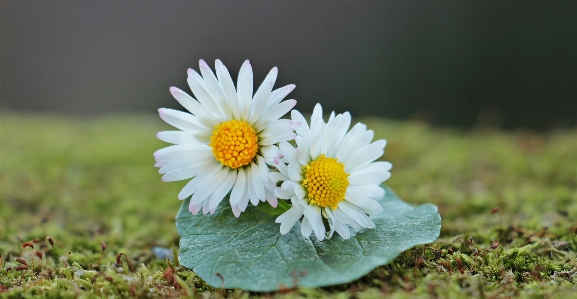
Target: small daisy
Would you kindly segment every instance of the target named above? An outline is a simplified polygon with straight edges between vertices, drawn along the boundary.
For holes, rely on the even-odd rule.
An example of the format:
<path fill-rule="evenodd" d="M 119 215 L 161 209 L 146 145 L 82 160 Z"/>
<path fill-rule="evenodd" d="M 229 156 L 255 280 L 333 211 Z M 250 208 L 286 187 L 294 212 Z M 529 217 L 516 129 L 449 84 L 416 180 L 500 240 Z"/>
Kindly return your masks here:
<path fill-rule="evenodd" d="M 240 70 L 236 88 L 227 69 L 220 60 L 216 60 L 216 76 L 204 61 L 200 60 L 200 72 L 202 76 L 193 69 L 188 69 L 188 83 L 196 99 L 176 87 L 171 87 L 170 91 L 176 100 L 192 114 L 165 108 L 159 109 L 160 118 L 181 131 L 164 131 L 157 134 L 158 139 L 175 145 L 158 150 L 154 153 L 156 164 L 165 181 L 176 181 L 193 178 L 184 187 L 178 195 L 180 201 L 191 196 L 189 211 L 195 215 L 202 209 L 204 214 L 213 213 L 226 195 L 230 193 L 229 199 L 234 214 L 237 218 L 246 208 L 249 201 L 254 205 L 266 200 L 273 206 L 277 206 L 277 198 L 272 190 L 276 187 L 269 178 L 269 168 L 266 163 L 273 164 L 281 157 L 276 143 L 295 139 L 294 130 L 299 124 L 289 119 L 279 119 L 295 106 L 296 100 L 281 101 L 296 87 L 292 84 L 272 91 L 278 72 L 276 66 L 271 70 L 253 96 L 253 74 L 249 60 L 245 61 Z"/>
<path fill-rule="evenodd" d="M 314 232 L 317 239 L 322 240 L 326 237 L 330 238 L 335 230 L 343 239 L 349 239 L 351 235 L 350 227 L 355 232 L 363 228 L 374 228 L 375 226 L 367 214 L 373 215 L 382 212 L 382 208 L 376 199 L 382 198 L 385 192 L 379 185 L 390 177 L 390 170 L 392 166 L 389 162 L 373 162 L 384 153 L 385 140 L 378 140 L 372 143 L 373 131 L 367 130 L 364 124 L 358 123 L 347 133 L 352 118 L 348 112 L 336 115 L 332 113 L 327 123 L 322 119 L 322 107 L 318 103 L 312 114 L 310 128 L 302 115 L 296 110 L 292 110 L 292 121 L 303 123 L 296 131 L 297 135 L 296 139 L 297 149 L 285 141 L 279 144 L 281 152 L 284 156 L 276 167 L 280 172 L 270 172 L 271 180 L 276 184 L 282 182 L 275 190 L 277 197 L 291 200 L 292 207 L 276 219 L 280 226 L 280 234 L 286 234 L 302 217 L 301 232 L 303 236 L 308 237 Z M 329 230 L 327 235 L 323 217 L 327 219 Z"/>

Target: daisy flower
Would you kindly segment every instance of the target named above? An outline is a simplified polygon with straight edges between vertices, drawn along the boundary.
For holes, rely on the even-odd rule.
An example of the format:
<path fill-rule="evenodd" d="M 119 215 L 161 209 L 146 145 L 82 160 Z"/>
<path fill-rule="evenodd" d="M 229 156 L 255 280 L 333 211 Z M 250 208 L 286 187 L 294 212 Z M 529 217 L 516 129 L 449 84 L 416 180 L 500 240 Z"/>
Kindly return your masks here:
<path fill-rule="evenodd" d="M 385 140 L 378 140 L 371 143 L 374 131 L 368 130 L 364 124 L 358 123 L 347 133 L 351 120 L 349 112 L 336 115 L 332 113 L 327 123 L 323 121 L 321 105 L 317 104 L 312 114 L 310 128 L 302 115 L 298 111 L 292 110 L 292 121 L 303 123 L 296 131 L 296 148 L 284 141 L 279 144 L 281 152 L 284 156 L 277 166 L 279 172 L 270 172 L 271 180 L 276 184 L 282 182 L 274 191 L 278 198 L 290 199 L 292 207 L 276 219 L 280 226 L 281 235 L 288 233 L 298 220 L 302 219 L 301 232 L 304 237 L 308 237 L 314 232 L 317 239 L 322 240 L 326 237 L 330 238 L 335 230 L 344 239 L 350 239 L 352 229 L 353 233 L 363 228 L 375 228 L 374 224 L 368 216 L 382 212 L 382 206 L 375 200 L 383 197 L 384 191 L 379 185 L 390 177 L 390 170 L 392 166 L 389 162 L 373 162 L 384 153 Z M 330 230 L 327 234 L 323 218 L 325 218 Z"/>
<path fill-rule="evenodd" d="M 220 60 L 216 60 L 216 76 L 204 61 L 200 60 L 200 74 L 192 69 L 188 69 L 188 84 L 196 99 L 176 87 L 169 88 L 172 95 L 189 113 L 163 108 L 159 109 L 160 118 L 180 131 L 161 131 L 156 135 L 160 140 L 174 144 L 154 152 L 157 167 L 163 176 L 163 181 L 178 181 L 192 178 L 184 187 L 178 195 L 180 201 L 191 196 L 189 211 L 195 215 L 202 209 L 204 214 L 213 213 L 226 195 L 230 193 L 229 200 L 234 214 L 237 218 L 246 208 L 249 201 L 254 205 L 266 200 L 273 206 L 277 206 L 277 198 L 272 190 L 276 187 L 269 178 L 269 168 L 266 163 L 273 163 L 279 159 L 279 149 L 275 144 L 295 138 L 294 130 L 299 124 L 289 119 L 279 119 L 295 106 L 296 100 L 281 101 L 294 89 L 295 85 L 288 85 L 272 91 L 278 72 L 276 66 L 269 72 L 264 81 L 253 96 L 253 73 L 249 60 L 245 61 L 240 69 L 236 89 L 227 69 Z"/>

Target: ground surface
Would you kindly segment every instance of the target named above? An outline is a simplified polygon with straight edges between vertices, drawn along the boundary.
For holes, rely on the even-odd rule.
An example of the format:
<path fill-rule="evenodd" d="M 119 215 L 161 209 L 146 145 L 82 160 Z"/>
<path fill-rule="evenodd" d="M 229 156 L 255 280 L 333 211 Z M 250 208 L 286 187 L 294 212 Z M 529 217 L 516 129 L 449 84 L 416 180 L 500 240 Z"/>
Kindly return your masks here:
<path fill-rule="evenodd" d="M 437 205 L 443 218 L 441 236 L 435 243 L 407 251 L 390 264 L 379 268 L 357 281 L 348 284 L 320 289 L 295 288 L 276 293 L 250 293 L 237 290 L 220 290 L 209 287 L 190 271 L 159 257 L 152 248 L 176 249 L 179 238 L 173 221 L 181 203 L 175 197 L 186 182 L 163 183 L 153 164 L 152 152 L 165 145 L 153 137 L 157 131 L 170 129 L 155 117 L 131 116 L 79 119 L 61 118 L 36 115 L 5 115 L 1 116 L 0 235 L 0 297 L 21 298 L 41 296 L 56 298 L 178 297 L 182 296 L 239 298 L 251 296 L 274 297 L 278 296 L 315 298 L 320 296 L 374 298 L 384 294 L 391 298 L 571 298 L 577 291 L 577 130 L 563 130 L 541 133 L 440 129 L 419 124 L 362 119 L 379 137 L 389 140 L 384 159 L 393 162 L 392 178 L 386 183 L 403 199 L 416 204 L 429 202 Z"/>

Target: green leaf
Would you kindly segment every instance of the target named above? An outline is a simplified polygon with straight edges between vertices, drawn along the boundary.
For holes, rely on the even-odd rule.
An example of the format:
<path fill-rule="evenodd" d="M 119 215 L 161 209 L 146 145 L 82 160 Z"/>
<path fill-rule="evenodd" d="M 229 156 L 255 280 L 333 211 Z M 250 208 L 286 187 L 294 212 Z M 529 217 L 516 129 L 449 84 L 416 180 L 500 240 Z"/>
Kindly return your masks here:
<path fill-rule="evenodd" d="M 259 209 L 262 211 L 271 215 L 279 215 L 287 211 L 291 208 L 291 205 L 285 200 L 280 199 L 279 198 L 278 203 L 276 208 L 273 208 L 270 204 L 266 203 L 259 204 L 259 205 L 255 207 Z"/>
<path fill-rule="evenodd" d="M 281 235 L 274 216 L 255 207 L 249 207 L 238 219 L 233 215 L 229 205 L 222 204 L 213 215 L 192 215 L 188 210 L 189 200 L 184 202 L 177 216 L 176 222 L 178 231 L 181 236 L 179 258 L 181 264 L 197 273 L 200 277 L 214 287 L 237 288 L 254 291 L 270 291 L 285 287 L 301 286 L 318 287 L 346 283 L 361 277 L 380 265 L 387 264 L 404 251 L 414 246 L 433 242 L 439 236 L 441 219 L 436 206 L 427 204 L 414 208 L 401 200 L 389 189 L 385 187 L 386 195 L 379 202 L 384 207 L 384 212 L 371 218 L 376 225 L 376 229 L 364 229 L 348 240 L 343 239 L 335 233 L 332 238 L 321 242 L 314 237 L 304 238 L 301 234 L 298 222 L 288 234 Z"/>

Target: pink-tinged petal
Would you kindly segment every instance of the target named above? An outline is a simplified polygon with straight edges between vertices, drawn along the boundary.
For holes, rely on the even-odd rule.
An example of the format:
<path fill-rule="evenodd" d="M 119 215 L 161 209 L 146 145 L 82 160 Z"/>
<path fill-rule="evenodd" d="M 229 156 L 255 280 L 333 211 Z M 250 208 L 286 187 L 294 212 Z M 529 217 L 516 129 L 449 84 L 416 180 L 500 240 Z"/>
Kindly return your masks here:
<path fill-rule="evenodd" d="M 198 213 L 202 207 L 202 205 L 197 205 L 197 206 L 190 204 L 189 205 L 189 212 L 193 214 L 194 215 L 198 214 Z"/>
<path fill-rule="evenodd" d="M 242 211 L 241 210 L 238 206 L 239 205 L 233 205 L 231 206 L 232 210 L 233 213 L 236 218 L 240 218 L 239 217 Z"/>
<path fill-rule="evenodd" d="M 206 90 L 212 98 L 223 114 L 224 119 L 232 119 L 232 114 L 228 101 L 227 101 L 221 86 L 218 81 L 214 74 L 208 65 L 202 58 L 199 62 L 200 69 L 204 80 Z"/>
<path fill-rule="evenodd" d="M 265 110 L 262 114 L 266 114 L 269 112 L 285 98 L 288 94 L 294 90 L 296 86 L 293 84 L 291 84 L 277 89 L 271 92 L 270 99 Z"/>

